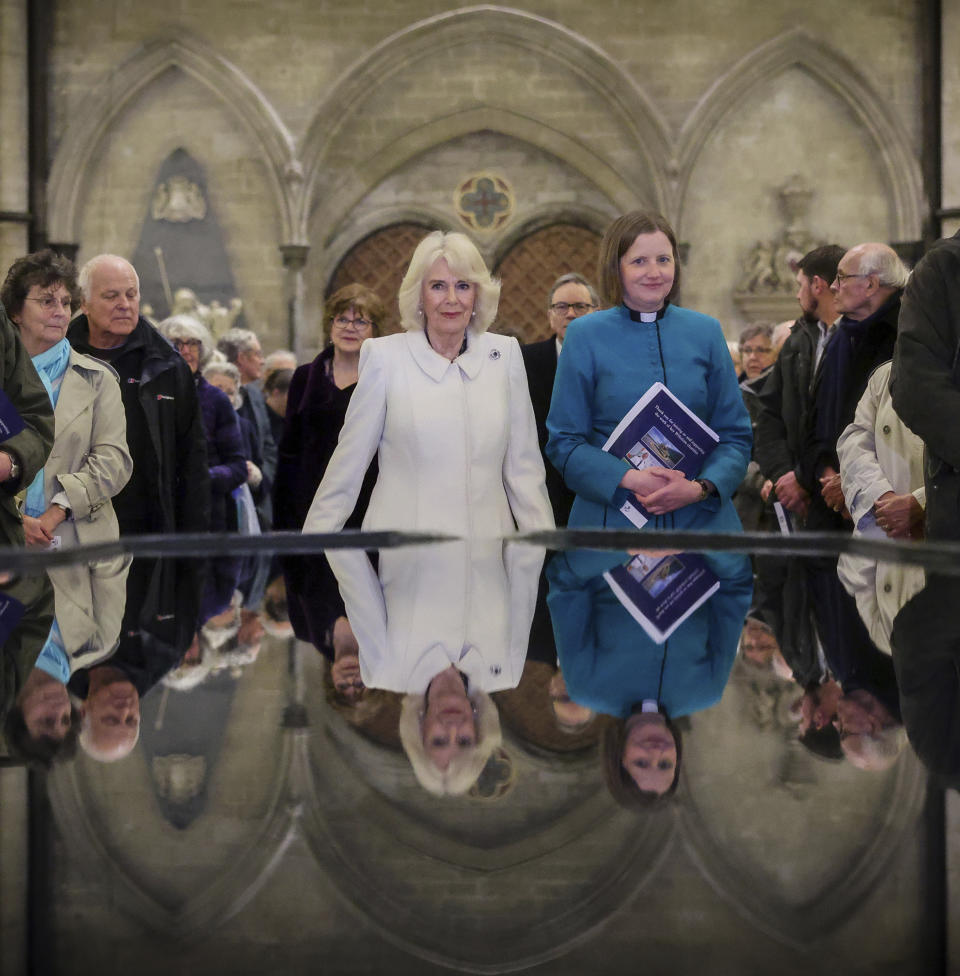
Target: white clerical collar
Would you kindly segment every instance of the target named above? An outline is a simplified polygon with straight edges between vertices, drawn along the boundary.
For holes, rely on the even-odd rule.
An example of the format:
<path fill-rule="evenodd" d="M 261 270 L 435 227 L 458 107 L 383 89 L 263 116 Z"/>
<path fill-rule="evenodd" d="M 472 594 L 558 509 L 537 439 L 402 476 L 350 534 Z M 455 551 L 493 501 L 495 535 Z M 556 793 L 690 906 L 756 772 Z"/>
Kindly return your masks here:
<path fill-rule="evenodd" d="M 658 312 L 640 312 L 640 321 L 646 323 L 655 322 L 658 317 Z"/>
<path fill-rule="evenodd" d="M 643 713 L 659 713 L 659 707 L 656 700 L 646 699 L 648 700 L 643 700 L 641 711 Z M 655 316 L 655 313 L 649 313 L 652 314 Z"/>
<path fill-rule="evenodd" d="M 556 349 L 557 357 L 559 358 L 560 353 L 562 349 L 562 340 L 557 336 L 555 340 L 556 344 Z"/>

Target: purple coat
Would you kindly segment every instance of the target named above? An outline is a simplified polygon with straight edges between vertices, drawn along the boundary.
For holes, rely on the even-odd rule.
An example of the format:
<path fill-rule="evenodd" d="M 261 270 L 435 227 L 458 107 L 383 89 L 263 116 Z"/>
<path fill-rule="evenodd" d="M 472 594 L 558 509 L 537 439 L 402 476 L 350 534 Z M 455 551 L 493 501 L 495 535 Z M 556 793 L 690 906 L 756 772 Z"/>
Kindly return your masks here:
<path fill-rule="evenodd" d="M 274 495 L 274 528 L 280 530 L 300 530 L 337 443 L 355 384 L 342 390 L 338 389 L 327 371 L 333 357 L 333 347 L 329 346 L 311 363 L 298 367 L 293 376 L 289 390 L 284 428 L 280 444 Z M 360 528 L 377 476 L 377 464 L 375 459 L 366 473 L 354 511 L 346 523 L 346 528 Z"/>
<path fill-rule="evenodd" d="M 197 374 L 195 378 L 203 428 L 206 436 L 211 490 L 211 531 L 220 532 L 236 528 L 236 519 L 231 491 L 246 481 L 247 471 L 237 414 L 226 394 Z"/>

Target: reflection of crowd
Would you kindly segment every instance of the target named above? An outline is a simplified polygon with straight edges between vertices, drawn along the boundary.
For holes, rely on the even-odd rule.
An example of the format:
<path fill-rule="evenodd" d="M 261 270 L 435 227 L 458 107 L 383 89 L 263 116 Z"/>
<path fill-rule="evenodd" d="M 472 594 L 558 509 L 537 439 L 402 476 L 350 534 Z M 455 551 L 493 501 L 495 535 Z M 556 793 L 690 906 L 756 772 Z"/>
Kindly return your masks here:
<path fill-rule="evenodd" d="M 795 263 L 800 316 L 793 324 L 751 323 L 731 350 L 717 320 L 677 305 L 681 273 L 675 232 L 659 214 L 633 213 L 615 220 L 602 241 L 598 293 L 583 275 L 567 272 L 552 285 L 547 300 L 551 339 L 526 346 L 493 331 L 500 289 L 468 237 L 435 232 L 418 245 L 399 291 L 402 333 L 382 337 L 382 299 L 361 283 L 342 288 L 324 303 L 324 332 L 330 344 L 303 366 L 285 349 L 265 357 L 257 332 L 236 326 L 217 338 L 195 314 L 176 314 L 157 325 L 140 315 L 138 274 L 122 257 L 99 254 L 76 273 L 71 263 L 47 250 L 16 261 L 2 286 L 2 380 L 0 439 L 0 530 L 7 541 L 51 549 L 142 534 L 208 532 L 255 535 L 274 529 L 323 533 L 358 527 L 484 536 L 553 528 L 631 528 L 621 508 L 630 497 L 646 508 L 652 529 L 796 531 L 896 539 L 957 538 L 960 456 L 950 422 L 956 402 L 957 239 L 938 245 L 913 275 L 884 243 L 817 247 Z M 434 642 L 402 614 L 428 614 L 430 594 L 397 598 L 403 573 L 390 557 L 364 567 L 365 600 L 346 601 L 328 562 L 244 557 L 223 561 L 95 561 L 81 573 L 53 575 L 54 611 L 32 669 L 19 669 L 4 698 L 8 745 L 45 762 L 69 751 L 73 739 L 101 760 L 125 756 L 136 742 L 140 698 L 165 677 L 179 688 L 256 659 L 260 606 L 287 606 L 278 616 L 327 657 L 338 707 L 357 708 L 371 687 L 405 693 L 398 729 L 419 781 L 436 792 L 461 792 L 473 783 L 500 738 L 495 705 L 478 695 L 517 687 L 523 668 L 502 663 L 493 684 L 477 678 L 477 647 L 452 627 Z M 741 566 L 721 566 L 721 596 L 696 611 L 644 665 L 633 665 L 603 638 L 627 640 L 623 609 L 572 560 L 547 560 L 535 624 L 556 674 L 551 699 L 559 725 L 580 728 L 601 713 L 614 719 L 604 752 L 610 789 L 629 805 L 674 791 L 682 746 L 672 720 L 718 700 L 738 645 L 750 668 L 778 667 L 798 684 L 798 737 L 810 750 L 874 770 L 894 762 L 905 738 L 891 636 L 897 616 L 924 579 L 848 556 L 797 563 L 766 556 L 750 562 L 756 591 L 746 623 L 721 605 L 725 586 L 735 608 L 746 600 Z M 692 478 L 637 445 L 645 457 L 613 457 L 601 445 L 637 399 L 658 380 L 717 433 L 720 442 Z M 575 647 L 572 612 L 586 595 L 581 612 L 610 626 Z M 410 655 L 430 662 L 431 674 L 383 665 Z M 694 678 L 694 661 L 709 663 L 710 680 Z M 674 584 L 671 577 L 649 581 L 658 592 Z M 360 616 L 382 612 L 380 631 Z"/>

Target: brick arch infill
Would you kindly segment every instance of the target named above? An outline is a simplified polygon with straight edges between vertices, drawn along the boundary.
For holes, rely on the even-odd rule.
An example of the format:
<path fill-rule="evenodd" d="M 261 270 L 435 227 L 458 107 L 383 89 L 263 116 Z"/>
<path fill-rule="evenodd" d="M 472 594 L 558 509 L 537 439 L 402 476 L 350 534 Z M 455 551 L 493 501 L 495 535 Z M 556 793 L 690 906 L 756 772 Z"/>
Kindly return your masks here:
<path fill-rule="evenodd" d="M 50 240 L 78 242 L 83 198 L 89 185 L 91 167 L 103 142 L 121 114 L 170 69 L 177 69 L 214 95 L 226 112 L 244 126 L 265 163 L 285 241 L 300 242 L 294 235 L 303 175 L 295 154 L 295 142 L 287 127 L 259 88 L 237 67 L 199 39 L 178 35 L 157 37 L 137 49 L 84 100 L 84 108 L 73 117 L 59 145 L 52 167 L 47 192 Z"/>
<path fill-rule="evenodd" d="M 890 240 L 912 240 L 920 237 L 923 217 L 923 194 L 920 164 L 905 128 L 867 77 L 840 51 L 802 28 L 794 28 L 768 41 L 754 49 L 715 81 L 698 102 L 681 129 L 677 154 L 677 209 L 682 212 L 688 185 L 707 139 L 748 96 L 791 69 L 800 69 L 834 96 L 849 110 L 872 144 L 891 206 Z"/>

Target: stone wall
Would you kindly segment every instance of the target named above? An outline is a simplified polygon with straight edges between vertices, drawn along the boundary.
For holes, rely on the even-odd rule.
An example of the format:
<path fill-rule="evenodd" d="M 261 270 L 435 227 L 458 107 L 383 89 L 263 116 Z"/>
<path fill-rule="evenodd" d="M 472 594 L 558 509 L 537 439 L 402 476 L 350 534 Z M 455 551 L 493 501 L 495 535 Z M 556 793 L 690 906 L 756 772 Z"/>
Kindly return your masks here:
<path fill-rule="evenodd" d="M 732 336 L 745 319 L 731 298 L 753 245 L 782 233 L 776 190 L 795 173 L 814 189 L 805 226 L 818 240 L 917 239 L 923 211 L 916 146 L 919 129 L 919 71 L 914 6 L 858 0 L 844 9 L 844 31 L 837 31 L 835 4 L 811 0 L 799 26 L 788 2 L 757 5 L 731 0 L 705 20 L 702 4 L 689 0 L 627 21 L 619 4 L 582 5 L 568 0 L 504 8 L 413 2 L 371 7 L 289 0 L 270 5 L 220 2 L 174 8 L 127 1 L 99 4 L 80 2 L 57 5 L 51 81 L 54 154 L 49 197 L 50 239 L 78 243 L 80 260 L 106 249 L 129 253 L 137 240 L 156 170 L 172 150 L 183 145 L 206 171 L 249 324 L 263 332 L 267 348 L 293 340 L 305 352 L 319 344 L 320 299 L 339 259 L 363 235 L 411 214 L 455 228 L 453 190 L 472 160 L 487 167 L 492 159 L 517 189 L 516 211 L 508 224 L 480 242 L 490 254 L 516 237 L 532 213 L 544 219 L 562 203 L 590 226 L 630 207 L 655 206 L 668 214 L 691 249 L 684 302 L 718 316 Z M 310 246 L 305 270 L 284 274 L 280 246 Z"/>

